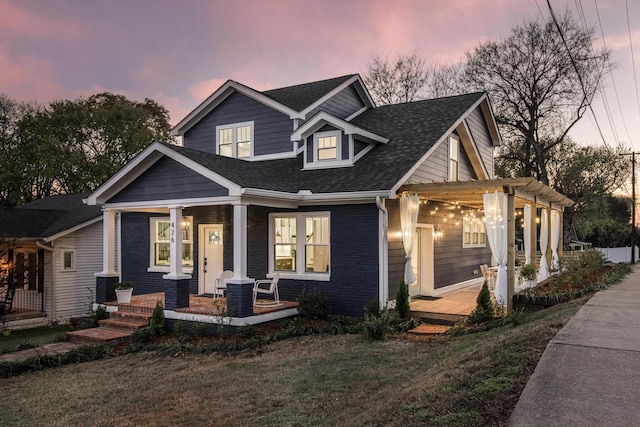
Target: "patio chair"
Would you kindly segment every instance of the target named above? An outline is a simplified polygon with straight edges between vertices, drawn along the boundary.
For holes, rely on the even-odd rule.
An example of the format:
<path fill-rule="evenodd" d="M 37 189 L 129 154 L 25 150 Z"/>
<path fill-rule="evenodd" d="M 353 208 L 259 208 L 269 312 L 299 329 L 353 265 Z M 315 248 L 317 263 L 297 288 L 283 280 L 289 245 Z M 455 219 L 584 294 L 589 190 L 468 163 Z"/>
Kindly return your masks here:
<path fill-rule="evenodd" d="M 281 305 L 279 295 L 278 287 L 279 275 L 278 273 L 274 273 L 271 279 L 261 280 L 257 280 L 254 285 L 253 292 L 253 302 L 254 306 L 277 306 Z M 265 301 L 257 301 L 258 294 L 268 294 L 273 295 L 273 301 L 269 300 Z"/>
<path fill-rule="evenodd" d="M 215 300 L 221 296 L 224 296 L 224 291 L 227 289 L 226 280 L 233 278 L 234 274 L 233 271 L 226 270 L 221 273 L 219 277 L 215 279 L 213 298 Z"/>
<path fill-rule="evenodd" d="M 489 268 L 487 264 L 481 264 L 480 267 L 482 274 L 483 277 L 487 282 L 489 289 L 489 290 L 493 290 L 495 286 L 495 273 Z"/>

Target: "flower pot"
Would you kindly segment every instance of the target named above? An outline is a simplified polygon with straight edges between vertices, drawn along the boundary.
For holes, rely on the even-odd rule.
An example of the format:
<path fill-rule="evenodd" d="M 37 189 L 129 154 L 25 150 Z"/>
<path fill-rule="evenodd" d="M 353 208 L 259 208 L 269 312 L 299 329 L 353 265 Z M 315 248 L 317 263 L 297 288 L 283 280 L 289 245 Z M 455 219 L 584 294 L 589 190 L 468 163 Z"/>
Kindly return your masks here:
<path fill-rule="evenodd" d="M 134 289 L 130 288 L 128 289 L 116 289 L 116 293 L 117 301 L 120 304 L 126 303 L 130 303 L 133 290 Z"/>

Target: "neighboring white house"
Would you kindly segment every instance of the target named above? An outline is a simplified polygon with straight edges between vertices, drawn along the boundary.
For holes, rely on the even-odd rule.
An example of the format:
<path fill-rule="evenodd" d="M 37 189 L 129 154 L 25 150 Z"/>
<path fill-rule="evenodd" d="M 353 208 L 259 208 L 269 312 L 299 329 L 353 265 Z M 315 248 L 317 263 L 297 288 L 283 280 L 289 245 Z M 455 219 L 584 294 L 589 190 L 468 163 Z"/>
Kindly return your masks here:
<path fill-rule="evenodd" d="M 93 206 L 87 206 L 82 202 L 86 194 L 73 194 L 47 197 L 15 208 L 0 209 L 0 235 L 6 247 L 2 257 L 2 268 L 13 267 L 16 277 L 17 286 L 11 309 L 5 316 L 10 328 L 50 323 L 68 323 L 71 317 L 87 315 L 95 296 L 95 281 L 94 272 L 102 266 L 102 210 Z M 6 297 L 6 286 L 0 292 L 0 302 Z"/>

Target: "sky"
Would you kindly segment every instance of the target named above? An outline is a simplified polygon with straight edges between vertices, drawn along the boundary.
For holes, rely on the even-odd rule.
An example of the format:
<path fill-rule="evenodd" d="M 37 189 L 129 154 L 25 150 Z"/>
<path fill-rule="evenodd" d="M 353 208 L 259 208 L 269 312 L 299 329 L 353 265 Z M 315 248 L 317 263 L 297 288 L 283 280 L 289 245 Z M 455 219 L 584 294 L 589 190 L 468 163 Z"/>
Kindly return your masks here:
<path fill-rule="evenodd" d="M 356 73 L 365 74 L 372 56 L 406 54 L 415 51 L 430 62 L 443 63 L 459 61 L 465 53 L 484 42 L 506 36 L 513 26 L 531 18 L 550 17 L 546 0 L 394 0 L 284 0 L 14 0 L 0 0 L 0 91 L 14 100 L 44 104 L 61 99 L 74 99 L 105 91 L 121 94 L 133 100 L 153 99 L 168 109 L 172 124 L 176 124 L 226 80 L 233 79 L 258 90 L 263 90 Z M 602 97 L 593 104 L 596 119 L 585 116 L 570 135 L 581 144 L 603 145 L 595 124 L 597 119 L 607 144 L 613 145 L 618 141 L 640 152 L 640 111 L 629 42 L 631 36 L 635 57 L 635 69 L 640 72 L 640 1 L 628 0 L 630 31 L 627 22 L 625 0 L 550 0 L 557 15 L 568 9 L 575 16 L 595 27 L 599 46 L 602 42 L 596 7 L 600 15 L 605 44 L 611 49 L 616 69 L 605 80 L 606 96 L 611 114 L 607 115 Z"/>

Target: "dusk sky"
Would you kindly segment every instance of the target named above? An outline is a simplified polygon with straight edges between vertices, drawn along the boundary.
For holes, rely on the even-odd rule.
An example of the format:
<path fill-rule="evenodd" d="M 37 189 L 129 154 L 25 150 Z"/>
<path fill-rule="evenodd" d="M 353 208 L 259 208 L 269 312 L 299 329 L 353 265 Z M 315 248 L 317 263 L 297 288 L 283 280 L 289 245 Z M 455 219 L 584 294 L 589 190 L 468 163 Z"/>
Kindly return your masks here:
<path fill-rule="evenodd" d="M 45 103 L 59 99 L 73 99 L 103 91 L 116 92 L 136 101 L 150 97 L 169 109 L 173 125 L 229 78 L 260 90 L 291 85 L 353 73 L 365 74 L 368 62 L 375 54 L 405 54 L 417 50 L 420 55 L 434 62 L 458 61 L 470 50 L 484 41 L 507 35 L 513 25 L 532 17 L 549 16 L 546 0 L 352 0 L 244 0 L 222 1 L 113 0 L 105 1 L 77 0 L 0 0 L 0 91 L 15 100 Z M 640 114 L 633 74 L 625 0 L 597 0 L 606 44 L 613 52 L 613 59 L 617 66 L 613 73 L 622 111 L 621 115 L 610 76 L 605 79 L 607 97 L 619 140 L 640 151 Z M 599 38 L 600 34 L 594 0 L 551 0 L 557 15 L 569 9 L 577 19 L 580 3 L 588 24 L 595 26 Z M 640 1 L 628 0 L 629 16 L 637 71 L 640 71 Z M 583 144 L 602 144 L 592 118 L 585 117 L 572 135 Z M 593 107 L 608 144 L 616 142 L 601 97 Z M 622 121 L 624 115 L 628 134 Z"/>

